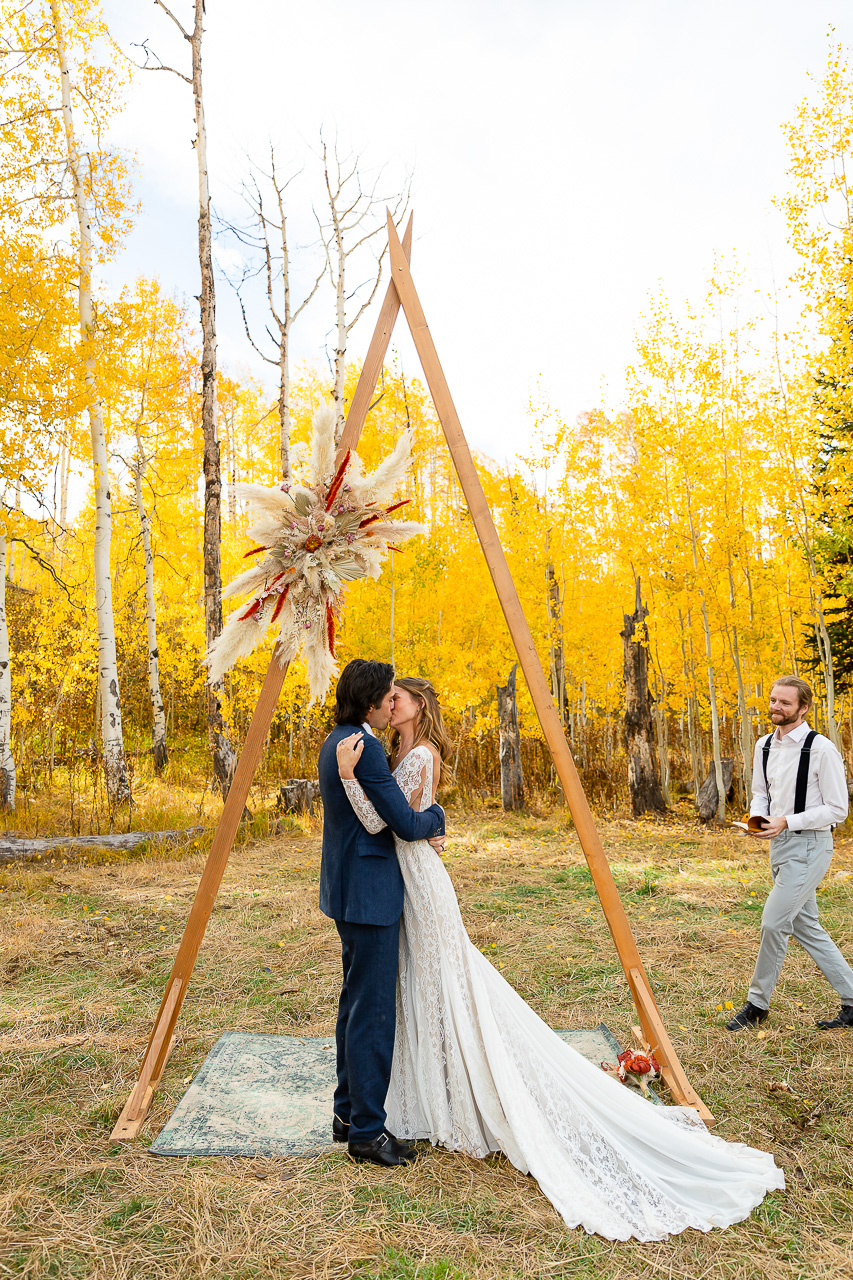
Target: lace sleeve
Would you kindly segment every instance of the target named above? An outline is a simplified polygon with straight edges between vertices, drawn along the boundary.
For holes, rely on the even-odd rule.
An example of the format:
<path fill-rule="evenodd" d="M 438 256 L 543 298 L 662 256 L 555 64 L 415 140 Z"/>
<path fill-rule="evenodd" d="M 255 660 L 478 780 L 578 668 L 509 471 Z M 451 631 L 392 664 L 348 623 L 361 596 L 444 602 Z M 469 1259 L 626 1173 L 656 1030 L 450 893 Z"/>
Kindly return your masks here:
<path fill-rule="evenodd" d="M 394 772 L 394 777 L 408 802 L 419 788 L 424 787 L 420 805 L 421 810 L 429 807 L 432 802 L 432 755 L 427 749 L 415 748 L 403 760 Z"/>
<path fill-rule="evenodd" d="M 387 824 L 383 821 L 370 801 L 367 797 L 358 781 L 354 779 L 341 779 L 351 805 L 358 819 L 367 831 L 374 834 L 385 828 Z"/>

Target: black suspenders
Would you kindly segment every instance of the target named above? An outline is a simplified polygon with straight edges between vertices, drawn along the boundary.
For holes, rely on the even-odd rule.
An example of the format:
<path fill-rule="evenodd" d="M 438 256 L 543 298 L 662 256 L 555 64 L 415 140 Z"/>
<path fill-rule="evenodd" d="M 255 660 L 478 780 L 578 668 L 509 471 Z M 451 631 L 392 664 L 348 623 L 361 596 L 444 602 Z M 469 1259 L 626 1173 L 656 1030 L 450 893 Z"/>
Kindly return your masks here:
<path fill-rule="evenodd" d="M 810 753 L 812 744 L 818 735 L 816 731 L 812 730 L 806 735 L 801 749 L 796 780 L 793 814 L 804 812 L 806 805 L 806 800 L 810 762 Z M 770 793 L 767 773 L 771 742 L 773 733 L 767 735 L 762 745 L 762 760 L 765 784 L 769 801 Z"/>

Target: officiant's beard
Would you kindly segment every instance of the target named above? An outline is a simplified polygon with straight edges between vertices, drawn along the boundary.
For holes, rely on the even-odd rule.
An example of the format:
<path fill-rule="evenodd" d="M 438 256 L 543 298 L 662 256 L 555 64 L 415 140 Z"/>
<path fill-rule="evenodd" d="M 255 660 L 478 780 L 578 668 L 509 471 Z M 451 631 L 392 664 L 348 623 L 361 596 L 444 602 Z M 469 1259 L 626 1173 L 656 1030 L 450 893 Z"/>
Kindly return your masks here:
<path fill-rule="evenodd" d="M 795 724 L 799 718 L 802 710 L 798 707 L 795 711 L 783 711 L 780 709 L 774 709 L 769 712 L 769 717 L 771 721 L 778 726 L 791 724 Z"/>

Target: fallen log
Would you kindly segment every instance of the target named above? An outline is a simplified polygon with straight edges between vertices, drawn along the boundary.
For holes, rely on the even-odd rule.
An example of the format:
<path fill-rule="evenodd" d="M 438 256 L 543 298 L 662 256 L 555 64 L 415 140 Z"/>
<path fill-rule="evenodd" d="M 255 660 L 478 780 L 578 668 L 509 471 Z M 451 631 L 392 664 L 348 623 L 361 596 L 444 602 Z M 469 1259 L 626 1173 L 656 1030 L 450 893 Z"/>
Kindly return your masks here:
<path fill-rule="evenodd" d="M 51 837 L 47 838 L 19 838 L 0 835 L 0 862 L 30 861 L 65 850 L 85 848 L 129 851 L 148 841 L 158 841 L 192 836 L 203 830 L 202 826 L 177 830 Z"/>

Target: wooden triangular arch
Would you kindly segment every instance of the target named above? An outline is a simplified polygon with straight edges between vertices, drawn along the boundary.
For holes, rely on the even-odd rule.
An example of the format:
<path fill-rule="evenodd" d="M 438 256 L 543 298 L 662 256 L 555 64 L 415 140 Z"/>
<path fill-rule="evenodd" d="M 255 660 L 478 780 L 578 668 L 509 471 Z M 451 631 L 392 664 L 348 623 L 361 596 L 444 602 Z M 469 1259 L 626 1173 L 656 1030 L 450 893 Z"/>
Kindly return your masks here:
<path fill-rule="evenodd" d="M 524 674 L 635 1004 L 640 1025 L 632 1030 L 639 1041 L 654 1050 L 671 1093 L 678 1104 L 695 1107 L 708 1125 L 713 1117 L 689 1082 L 660 1017 L 640 955 L 605 854 L 482 487 L 419 300 L 409 266 L 412 232 L 411 216 L 401 244 L 389 212 L 388 233 L 392 276 L 348 413 L 338 450 L 338 458 L 357 446 L 374 390 L 378 381 L 395 321 L 402 306 L 476 531 Z M 174 1043 L 174 1029 L 265 742 L 287 670 L 274 650 L 151 1035 L 135 1086 L 112 1133 L 113 1140 L 131 1139 L 139 1134 Z"/>

